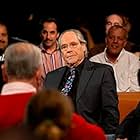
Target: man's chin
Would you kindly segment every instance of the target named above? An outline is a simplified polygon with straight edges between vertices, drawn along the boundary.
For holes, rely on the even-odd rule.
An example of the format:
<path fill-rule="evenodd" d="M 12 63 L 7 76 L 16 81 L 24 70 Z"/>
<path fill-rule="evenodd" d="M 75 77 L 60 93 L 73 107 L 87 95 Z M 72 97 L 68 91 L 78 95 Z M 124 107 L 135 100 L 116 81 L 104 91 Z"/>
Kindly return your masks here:
<path fill-rule="evenodd" d="M 0 48 L 0 54 L 3 54 L 5 50 L 4 48 Z"/>
<path fill-rule="evenodd" d="M 70 66 L 70 67 L 74 65 L 75 63 L 69 61 L 68 63 L 67 61 L 68 66 Z"/>

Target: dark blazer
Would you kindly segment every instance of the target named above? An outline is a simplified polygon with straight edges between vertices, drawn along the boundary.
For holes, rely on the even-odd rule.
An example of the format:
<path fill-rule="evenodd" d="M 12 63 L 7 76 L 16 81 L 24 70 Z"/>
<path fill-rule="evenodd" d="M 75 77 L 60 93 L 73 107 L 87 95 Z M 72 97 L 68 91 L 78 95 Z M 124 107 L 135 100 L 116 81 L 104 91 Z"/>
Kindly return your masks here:
<path fill-rule="evenodd" d="M 88 60 L 86 60 L 83 67 L 80 77 L 77 89 L 76 98 L 76 103 L 75 107 L 77 112 L 78 113 L 84 117 L 87 121 L 93 123 L 98 123 L 104 130 L 106 134 L 115 133 L 115 131 L 118 125 L 119 121 L 118 100 L 116 89 L 116 84 L 112 67 L 104 64 L 95 63 Z M 54 88 L 58 89 L 60 83 L 64 76 L 66 70 L 66 66 L 58 69 L 54 71 L 50 72 L 46 75 L 45 83 L 45 87 L 48 88 Z"/>

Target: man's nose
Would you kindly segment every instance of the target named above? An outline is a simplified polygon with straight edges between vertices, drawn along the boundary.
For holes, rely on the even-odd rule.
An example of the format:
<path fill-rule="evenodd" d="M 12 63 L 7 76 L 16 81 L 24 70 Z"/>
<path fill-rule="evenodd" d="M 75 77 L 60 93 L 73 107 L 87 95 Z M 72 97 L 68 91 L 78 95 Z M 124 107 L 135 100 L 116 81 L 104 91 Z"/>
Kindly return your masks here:
<path fill-rule="evenodd" d="M 113 40 L 114 43 L 115 41 L 115 43 L 119 40 L 115 37 Z"/>

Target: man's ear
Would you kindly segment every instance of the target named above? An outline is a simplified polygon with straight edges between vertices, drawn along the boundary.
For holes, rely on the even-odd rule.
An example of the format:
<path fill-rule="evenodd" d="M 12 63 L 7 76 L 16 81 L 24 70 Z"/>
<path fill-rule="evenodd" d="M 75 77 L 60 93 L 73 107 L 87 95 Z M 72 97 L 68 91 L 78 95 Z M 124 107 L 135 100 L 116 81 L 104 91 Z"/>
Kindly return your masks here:
<path fill-rule="evenodd" d="M 43 72 L 42 71 L 42 67 L 39 67 L 36 72 L 35 74 L 36 82 L 36 88 L 38 89 L 44 85 L 42 85 L 43 83 L 42 77 L 41 77 Z"/>
<path fill-rule="evenodd" d="M 81 44 L 85 55 L 86 57 L 88 53 L 88 49 L 85 43 L 83 43 Z"/>
<path fill-rule="evenodd" d="M 4 82 L 8 82 L 8 77 L 6 68 L 5 64 L 2 64 L 1 67 L 2 73 L 2 77 Z"/>
<path fill-rule="evenodd" d="M 127 39 L 124 43 L 124 48 L 125 48 L 127 44 Z"/>

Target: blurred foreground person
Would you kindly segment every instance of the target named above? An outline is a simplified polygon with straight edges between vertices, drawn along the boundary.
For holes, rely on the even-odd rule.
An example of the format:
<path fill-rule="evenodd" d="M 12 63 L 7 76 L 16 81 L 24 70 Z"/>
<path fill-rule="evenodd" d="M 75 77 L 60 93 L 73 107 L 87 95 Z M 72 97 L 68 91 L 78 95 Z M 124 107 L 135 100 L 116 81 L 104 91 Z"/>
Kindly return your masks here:
<path fill-rule="evenodd" d="M 76 114 L 73 114 L 73 106 L 69 97 L 62 96 L 58 91 L 54 90 L 43 90 L 37 94 L 33 95 L 26 109 L 25 117 L 24 121 L 25 122 L 20 125 L 15 126 L 9 129 L 4 130 L 0 132 L 0 140 L 79 140 L 77 139 L 84 140 L 105 140 L 105 136 L 103 131 L 100 127 L 96 125 L 92 125 L 86 122 L 83 118 Z"/>
<path fill-rule="evenodd" d="M 33 96 L 28 106 L 26 116 L 25 122 L 38 138 L 42 140 L 79 140 L 77 139 L 84 140 L 105 140 L 105 138 L 104 133 L 102 129 L 96 125 L 92 125 L 86 122 L 83 118 L 76 114 L 73 114 L 73 106 L 71 101 L 69 97 L 66 97 L 60 94 L 60 92 L 56 90 L 44 90 L 34 96 Z"/>
<path fill-rule="evenodd" d="M 0 130 L 8 128 L 14 125 L 16 125 L 22 122 L 24 115 L 24 111 L 30 97 L 36 93 L 39 88 L 41 76 L 41 70 L 42 62 L 40 49 L 32 44 L 28 43 L 23 43 L 19 42 L 21 43 L 16 43 L 9 45 L 5 51 L 5 61 L 3 65 L 3 70 L 2 68 L 4 78 L 7 82 L 2 88 L 1 94 L 0 97 L 0 125 Z"/>

